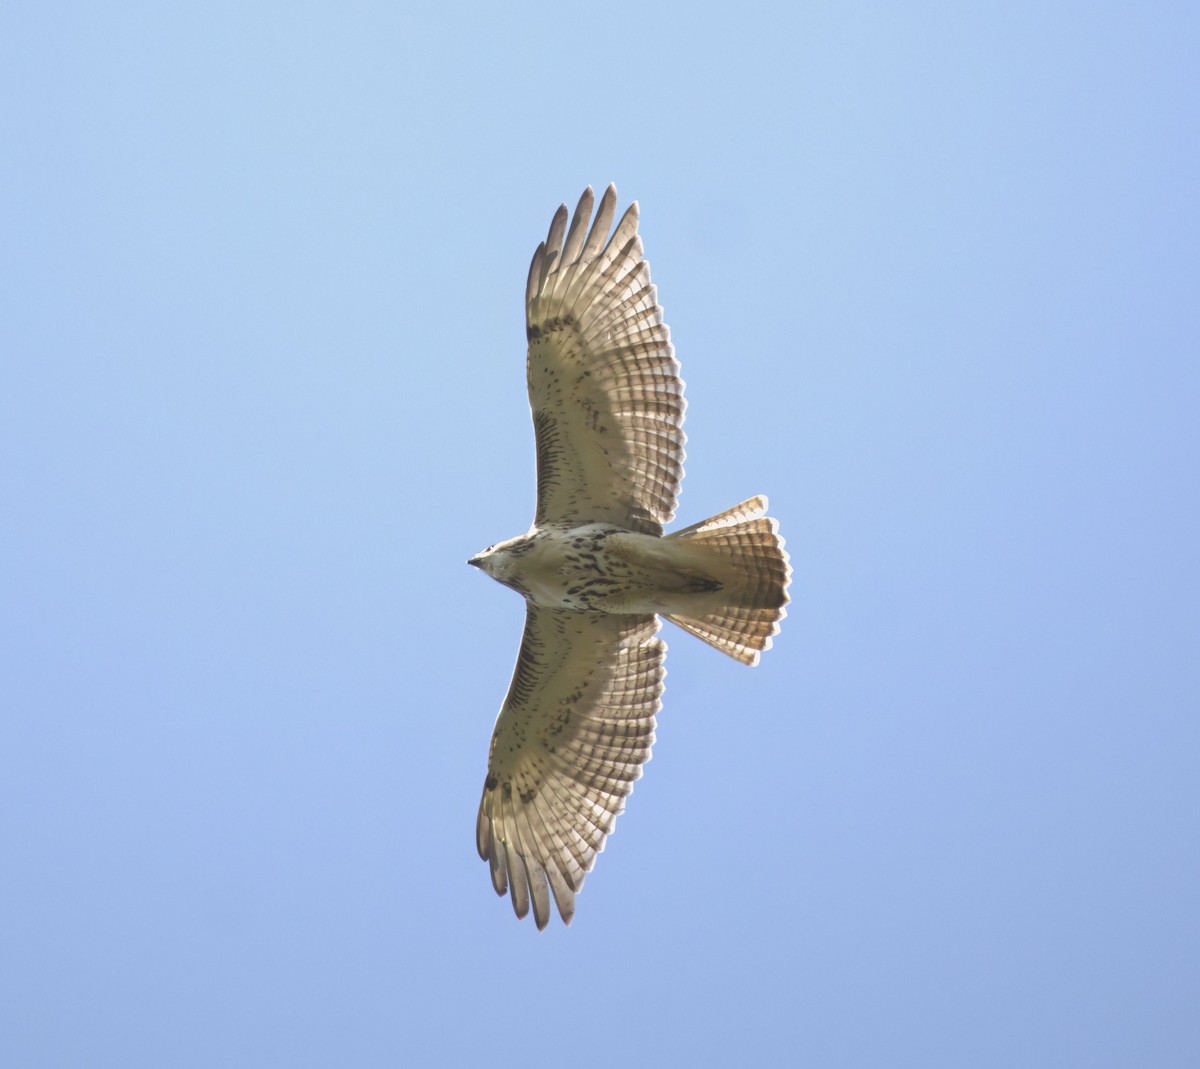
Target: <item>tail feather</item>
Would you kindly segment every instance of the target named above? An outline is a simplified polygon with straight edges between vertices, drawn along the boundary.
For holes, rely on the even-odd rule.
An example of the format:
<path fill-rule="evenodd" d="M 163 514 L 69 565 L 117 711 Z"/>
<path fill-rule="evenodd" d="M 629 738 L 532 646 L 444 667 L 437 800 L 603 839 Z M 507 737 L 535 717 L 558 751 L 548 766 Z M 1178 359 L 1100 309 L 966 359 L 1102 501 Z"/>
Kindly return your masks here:
<path fill-rule="evenodd" d="M 694 605 L 678 608 L 666 618 L 735 659 L 749 665 L 757 664 L 762 651 L 770 648 L 772 636 L 779 631 L 779 621 L 786 615 L 791 570 L 777 522 L 766 516 L 767 498 L 759 495 L 717 515 L 666 537 L 688 545 L 697 566 L 720 582 L 720 589 L 714 593 L 697 596 Z"/>

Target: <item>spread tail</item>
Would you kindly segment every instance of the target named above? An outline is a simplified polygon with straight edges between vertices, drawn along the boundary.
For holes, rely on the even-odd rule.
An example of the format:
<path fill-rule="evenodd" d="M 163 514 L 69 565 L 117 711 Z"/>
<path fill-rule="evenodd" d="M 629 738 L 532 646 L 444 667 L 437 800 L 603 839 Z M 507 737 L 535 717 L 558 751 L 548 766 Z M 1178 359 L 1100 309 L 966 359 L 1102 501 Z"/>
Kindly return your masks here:
<path fill-rule="evenodd" d="M 777 522 L 766 516 L 767 498 L 759 495 L 698 524 L 669 535 L 668 539 L 687 545 L 693 564 L 721 584 L 718 591 L 695 596 L 694 605 L 681 605 L 665 618 L 744 664 L 757 665 L 761 652 L 768 649 L 786 611 L 791 570 Z"/>

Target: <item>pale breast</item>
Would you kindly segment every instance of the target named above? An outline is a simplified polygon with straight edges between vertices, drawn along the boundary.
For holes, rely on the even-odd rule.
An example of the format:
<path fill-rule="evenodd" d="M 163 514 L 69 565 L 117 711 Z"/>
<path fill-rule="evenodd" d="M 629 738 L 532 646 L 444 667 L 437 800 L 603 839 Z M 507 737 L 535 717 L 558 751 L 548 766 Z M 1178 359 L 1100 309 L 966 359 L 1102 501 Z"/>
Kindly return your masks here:
<path fill-rule="evenodd" d="M 571 529 L 548 528 L 537 532 L 532 549 L 521 558 L 519 579 L 530 600 L 543 607 L 581 611 L 606 611 L 605 604 L 621 587 L 629 585 L 629 569 L 608 551 L 606 544 L 611 535 L 626 533 L 611 524 L 589 524 Z"/>
<path fill-rule="evenodd" d="M 520 587 L 534 603 L 547 608 L 627 614 L 670 611 L 679 595 L 693 595 L 714 590 L 714 582 L 684 557 L 686 549 L 663 538 L 629 531 L 609 524 L 592 524 L 570 529 L 548 529 L 537 532 L 532 548 L 520 558 Z"/>

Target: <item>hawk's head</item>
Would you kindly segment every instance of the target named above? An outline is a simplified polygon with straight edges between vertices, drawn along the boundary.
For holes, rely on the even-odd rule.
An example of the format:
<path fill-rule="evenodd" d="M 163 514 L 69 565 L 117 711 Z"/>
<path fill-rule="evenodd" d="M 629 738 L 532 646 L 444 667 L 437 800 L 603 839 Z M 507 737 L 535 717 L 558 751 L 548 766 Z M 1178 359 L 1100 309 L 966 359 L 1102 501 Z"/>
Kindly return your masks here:
<path fill-rule="evenodd" d="M 532 547 L 532 540 L 529 535 L 523 535 L 493 545 L 468 560 L 468 564 L 479 568 L 499 582 L 525 595 L 526 591 L 518 578 L 521 569 L 520 560 Z"/>

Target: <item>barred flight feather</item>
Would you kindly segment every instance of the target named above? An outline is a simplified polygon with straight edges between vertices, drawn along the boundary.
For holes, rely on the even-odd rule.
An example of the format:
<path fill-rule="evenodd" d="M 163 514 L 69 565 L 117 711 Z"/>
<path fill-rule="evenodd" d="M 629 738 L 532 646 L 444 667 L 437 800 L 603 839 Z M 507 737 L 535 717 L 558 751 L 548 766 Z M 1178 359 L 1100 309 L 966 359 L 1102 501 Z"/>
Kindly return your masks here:
<path fill-rule="evenodd" d="M 590 187 L 581 198 L 569 228 L 565 205 L 556 213 L 547 237 L 532 259 L 526 293 L 527 327 L 529 335 L 528 384 L 536 436 L 538 500 L 535 523 L 612 522 L 643 533 L 662 534 L 662 525 L 673 517 L 683 472 L 685 434 L 681 430 L 686 406 L 678 365 L 637 232 L 639 214 L 634 203 L 608 237 L 616 197 L 615 186 L 607 189 L 586 240 L 582 237 L 595 199 Z"/>
<path fill-rule="evenodd" d="M 657 637 L 658 617 L 615 616 L 541 609 L 530 603 L 515 676 L 494 731 L 488 772 L 477 823 L 477 843 L 481 857 L 489 862 L 493 886 L 499 894 L 509 893 L 517 916 L 526 916 L 532 906 L 539 929 L 549 923 L 549 889 L 565 922 L 571 919 L 575 897 L 650 755 L 663 685 L 665 644 Z M 546 710 L 569 710 L 564 719 L 548 717 Z"/>

